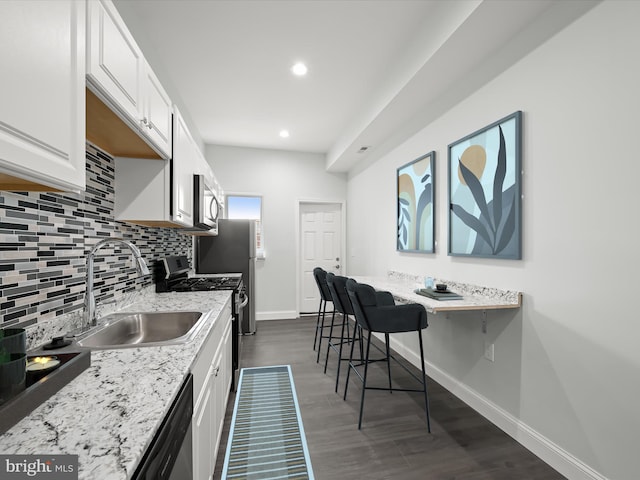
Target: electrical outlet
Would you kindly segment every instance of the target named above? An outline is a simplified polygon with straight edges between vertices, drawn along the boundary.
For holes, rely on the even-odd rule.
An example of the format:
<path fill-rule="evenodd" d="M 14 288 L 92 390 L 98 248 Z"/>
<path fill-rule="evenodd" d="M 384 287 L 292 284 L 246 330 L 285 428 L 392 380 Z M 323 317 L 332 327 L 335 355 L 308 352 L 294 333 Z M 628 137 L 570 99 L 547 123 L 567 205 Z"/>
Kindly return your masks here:
<path fill-rule="evenodd" d="M 484 357 L 488 360 L 494 363 L 495 346 L 493 343 L 489 343 L 488 341 L 485 341 L 485 344 Z"/>

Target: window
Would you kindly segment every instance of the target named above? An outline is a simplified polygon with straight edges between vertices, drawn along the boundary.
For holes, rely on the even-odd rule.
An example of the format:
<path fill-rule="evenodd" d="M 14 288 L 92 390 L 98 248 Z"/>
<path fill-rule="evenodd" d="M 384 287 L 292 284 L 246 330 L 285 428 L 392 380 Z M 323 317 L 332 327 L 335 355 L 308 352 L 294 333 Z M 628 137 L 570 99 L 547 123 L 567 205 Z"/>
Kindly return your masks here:
<path fill-rule="evenodd" d="M 226 195 L 226 217 L 229 219 L 244 219 L 256 221 L 256 254 L 257 258 L 265 258 L 264 241 L 262 223 L 262 197 L 254 195 Z"/>
<path fill-rule="evenodd" d="M 261 220 L 261 203 L 262 197 L 257 196 L 226 195 L 227 215 L 227 219 L 242 219 Z"/>

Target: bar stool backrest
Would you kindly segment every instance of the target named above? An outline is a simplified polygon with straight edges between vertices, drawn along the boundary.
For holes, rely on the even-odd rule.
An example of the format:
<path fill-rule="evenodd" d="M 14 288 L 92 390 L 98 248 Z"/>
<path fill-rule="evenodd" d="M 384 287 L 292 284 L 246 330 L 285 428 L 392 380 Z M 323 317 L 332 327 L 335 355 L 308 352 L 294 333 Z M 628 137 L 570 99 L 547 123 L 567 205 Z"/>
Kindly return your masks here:
<path fill-rule="evenodd" d="M 313 274 L 319 290 L 320 294 L 322 300 L 327 301 L 332 301 L 332 299 L 326 279 L 327 272 L 323 269 L 319 267 L 314 267 Z"/>
<path fill-rule="evenodd" d="M 334 306 L 342 315 L 354 315 L 354 311 L 346 287 L 347 277 L 339 276 L 329 272 L 326 276 L 327 283 L 332 299 Z"/>
<path fill-rule="evenodd" d="M 375 290 L 371 287 L 367 285 L 363 286 L 368 287 L 372 290 L 365 289 L 361 289 L 360 292 L 357 292 L 358 287 L 364 285 L 358 283 L 352 279 L 347 279 L 345 286 L 353 308 L 356 321 L 359 326 L 367 330 L 371 330 L 363 309 L 364 305 L 372 306 L 376 306 Z M 362 298 L 361 299 L 359 293 L 361 293 Z"/>
<path fill-rule="evenodd" d="M 422 330 L 428 326 L 426 310 L 422 304 L 411 304 L 395 305 L 392 295 L 388 292 L 377 291 L 369 285 L 358 283 L 350 278 L 346 283 L 346 288 L 352 304 L 356 320 L 361 327 L 374 332 L 395 333 Z"/>

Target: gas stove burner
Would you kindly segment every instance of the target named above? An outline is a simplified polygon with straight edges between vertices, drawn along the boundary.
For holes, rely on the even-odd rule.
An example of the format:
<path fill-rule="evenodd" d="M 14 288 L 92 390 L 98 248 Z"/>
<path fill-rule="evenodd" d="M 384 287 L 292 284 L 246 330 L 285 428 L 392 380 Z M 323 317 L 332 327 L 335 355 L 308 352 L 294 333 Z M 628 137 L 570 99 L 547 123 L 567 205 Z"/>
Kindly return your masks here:
<path fill-rule="evenodd" d="M 156 273 L 156 292 L 163 292 L 175 291 L 184 292 L 205 291 L 222 290 L 239 290 L 243 289 L 242 278 L 240 274 L 229 273 L 211 274 L 190 277 L 189 263 L 186 257 L 183 256 L 165 257 L 159 264 Z"/>
<path fill-rule="evenodd" d="M 170 291 L 199 291 L 222 290 L 234 290 L 240 285 L 241 281 L 239 278 L 223 277 L 217 277 L 213 278 L 209 277 L 191 277 L 193 278 L 180 279 L 168 286 Z"/>

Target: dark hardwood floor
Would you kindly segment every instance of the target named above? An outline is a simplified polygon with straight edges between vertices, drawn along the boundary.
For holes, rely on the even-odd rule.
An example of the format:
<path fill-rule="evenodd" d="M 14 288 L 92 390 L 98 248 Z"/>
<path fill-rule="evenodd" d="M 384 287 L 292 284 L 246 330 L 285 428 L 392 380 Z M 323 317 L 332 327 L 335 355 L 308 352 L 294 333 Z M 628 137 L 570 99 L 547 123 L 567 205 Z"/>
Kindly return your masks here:
<path fill-rule="evenodd" d="M 315 316 L 297 319 L 259 322 L 257 335 L 243 337 L 241 367 L 290 364 L 292 370 L 315 478 L 319 480 L 337 479 L 344 480 L 446 480 L 552 480 L 565 478 L 434 381 L 428 382 L 432 433 L 427 433 L 423 399 L 420 393 L 367 391 L 362 430 L 357 428 L 362 383 L 352 374 L 347 400 L 342 399 L 347 362 L 342 364 L 339 392 L 334 394 L 336 367 L 336 353 L 330 352 L 327 374 L 323 374 L 325 339 L 320 364 L 316 364 L 316 353 L 312 349 L 315 324 Z M 220 479 L 234 399 L 233 394 L 229 402 L 214 479 Z M 411 388 L 415 385 L 408 374 L 392 363 L 394 385 Z M 377 363 L 370 369 L 370 386 L 377 380 L 384 386 L 387 364 Z"/>

